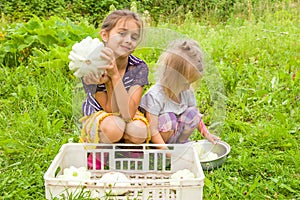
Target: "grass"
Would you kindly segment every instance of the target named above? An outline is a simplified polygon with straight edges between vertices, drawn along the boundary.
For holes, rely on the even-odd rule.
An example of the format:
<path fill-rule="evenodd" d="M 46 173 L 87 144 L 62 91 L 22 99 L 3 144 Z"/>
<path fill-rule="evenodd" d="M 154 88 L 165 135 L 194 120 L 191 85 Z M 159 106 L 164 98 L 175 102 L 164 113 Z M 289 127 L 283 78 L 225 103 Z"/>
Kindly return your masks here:
<path fill-rule="evenodd" d="M 232 150 L 225 164 L 219 169 L 205 173 L 204 199 L 299 199 L 300 183 L 300 135 L 300 69 L 300 31 L 299 2 L 289 6 L 267 12 L 264 17 L 256 18 L 254 12 L 249 19 L 234 16 L 227 22 L 210 24 L 187 18 L 184 24 L 180 25 L 161 23 L 158 28 L 167 28 L 197 40 L 210 56 L 212 69 L 219 76 L 205 79 L 196 87 L 199 108 L 204 115 L 205 122 L 209 125 L 216 120 L 223 120 L 223 127 L 218 133 L 222 139 L 231 145 Z M 53 38 L 60 42 L 60 46 L 47 46 L 48 52 L 42 51 L 36 41 L 25 46 L 32 52 L 25 62 L 17 59 L 22 58 L 21 50 L 14 53 L 12 43 L 8 52 L 6 38 L 19 38 L 24 36 L 22 30 L 14 34 L 5 30 L 14 29 L 19 26 L 1 21 L 0 49 L 6 48 L 6 57 L 0 57 L 6 64 L 0 67 L 1 96 L 0 103 L 0 199 L 44 199 L 43 175 L 61 146 L 69 140 L 78 138 L 78 133 L 72 109 L 73 90 L 75 79 L 67 68 L 67 53 L 74 42 L 80 40 L 74 36 L 82 33 L 80 26 L 90 35 L 94 32 L 85 25 L 63 29 L 65 25 L 53 24 L 63 33 L 57 36 L 51 31 Z M 222 85 L 227 107 L 218 110 L 210 89 L 215 85 Z M 159 54 L 156 50 L 149 54 L 148 50 L 142 49 L 135 52 L 152 66 Z M 217 112 L 224 117 L 214 119 L 214 112 Z M 15 42 L 18 48 L 21 40 L 10 40 Z M 197 132 L 193 139 L 202 139 Z M 35 29 L 41 30 L 40 26 Z"/>

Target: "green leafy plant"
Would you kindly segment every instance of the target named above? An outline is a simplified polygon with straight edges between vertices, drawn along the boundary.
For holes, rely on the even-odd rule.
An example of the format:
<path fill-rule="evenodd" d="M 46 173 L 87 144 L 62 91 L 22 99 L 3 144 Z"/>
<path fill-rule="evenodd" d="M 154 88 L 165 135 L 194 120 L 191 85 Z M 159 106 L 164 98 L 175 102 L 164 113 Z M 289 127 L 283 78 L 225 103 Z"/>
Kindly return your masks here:
<path fill-rule="evenodd" d="M 84 22 L 77 24 L 74 23 L 69 20 L 63 20 L 57 17 L 52 17 L 47 20 L 38 18 L 37 16 L 33 16 L 27 23 L 21 23 L 13 24 L 13 26 L 5 32 L 5 36 L 1 42 L 1 46 L 0 50 L 1 54 L 0 59 L 0 63 L 6 66 L 17 66 L 21 64 L 28 65 L 30 58 L 36 54 L 36 56 L 41 56 L 40 52 L 45 55 L 42 57 L 43 61 L 48 60 L 44 57 L 50 54 L 52 54 L 57 57 L 64 58 L 64 62 L 68 60 L 65 52 L 61 55 L 58 55 L 62 53 L 56 49 L 62 47 L 67 50 L 70 50 L 71 46 L 77 41 L 79 41 L 89 35 L 92 37 L 98 37 L 97 33 L 93 27 Z M 40 62 L 40 60 L 31 59 L 37 62 Z"/>

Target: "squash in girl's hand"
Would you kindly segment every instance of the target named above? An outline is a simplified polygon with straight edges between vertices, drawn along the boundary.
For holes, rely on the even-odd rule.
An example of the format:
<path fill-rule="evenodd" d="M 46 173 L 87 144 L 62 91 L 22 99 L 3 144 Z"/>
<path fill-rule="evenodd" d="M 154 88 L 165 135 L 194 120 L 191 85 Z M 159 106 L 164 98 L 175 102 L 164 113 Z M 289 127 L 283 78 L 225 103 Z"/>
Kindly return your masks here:
<path fill-rule="evenodd" d="M 74 74 L 76 77 L 80 78 L 92 72 L 97 77 L 98 75 L 99 69 L 101 73 L 105 72 L 103 68 L 107 65 L 107 62 L 102 59 L 101 56 L 101 51 L 104 47 L 104 44 L 97 38 L 92 39 L 92 38 L 88 36 L 88 37 L 84 39 L 80 42 L 76 43 L 72 46 L 72 50 L 69 55 L 70 62 L 69 65 L 69 69 L 75 71 Z"/>

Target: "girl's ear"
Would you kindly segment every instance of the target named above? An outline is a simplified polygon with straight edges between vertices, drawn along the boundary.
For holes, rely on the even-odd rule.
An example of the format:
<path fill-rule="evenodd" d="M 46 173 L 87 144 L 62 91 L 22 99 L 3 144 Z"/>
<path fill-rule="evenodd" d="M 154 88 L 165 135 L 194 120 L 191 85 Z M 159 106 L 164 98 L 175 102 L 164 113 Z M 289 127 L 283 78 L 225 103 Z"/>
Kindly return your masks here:
<path fill-rule="evenodd" d="M 100 31 L 100 35 L 101 37 L 103 42 L 106 43 L 108 40 L 108 32 L 106 30 L 102 30 Z"/>

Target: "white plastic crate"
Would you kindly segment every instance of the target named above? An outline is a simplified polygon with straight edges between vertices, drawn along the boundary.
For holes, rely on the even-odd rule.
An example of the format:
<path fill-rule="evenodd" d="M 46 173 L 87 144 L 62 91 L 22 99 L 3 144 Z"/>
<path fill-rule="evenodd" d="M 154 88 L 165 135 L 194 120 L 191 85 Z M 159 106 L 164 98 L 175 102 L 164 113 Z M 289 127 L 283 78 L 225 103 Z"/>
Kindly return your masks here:
<path fill-rule="evenodd" d="M 113 186 L 113 189 L 126 189 L 126 193 L 122 195 L 112 197 L 112 199 L 123 200 L 127 199 L 146 200 L 166 200 L 171 199 L 182 200 L 193 199 L 201 200 L 203 197 L 204 175 L 196 150 L 192 144 L 193 143 L 181 144 L 163 145 L 168 147 L 168 151 L 155 148 L 159 145 L 149 144 L 134 145 L 130 144 L 91 144 L 69 143 L 63 145 L 48 169 L 44 176 L 46 199 L 61 198 L 67 198 L 75 195 L 83 191 L 93 195 L 101 190 L 104 195 L 103 191 L 107 191 L 107 187 L 96 185 L 103 174 L 113 171 L 121 172 L 129 178 L 130 186 Z M 86 167 L 92 174 L 91 181 L 85 182 L 84 185 L 78 185 L 71 181 L 56 177 L 62 174 L 63 170 L 71 166 L 78 167 Z M 172 184 L 174 180 L 170 178 L 172 174 L 183 169 L 187 169 L 194 173 L 195 178 L 189 179 L 181 179 L 176 185 Z M 92 154 L 93 160 L 93 166 L 88 166 L 87 156 Z M 100 159 L 101 167 L 97 166 L 96 158 Z M 101 195 L 97 199 L 108 199 Z"/>

